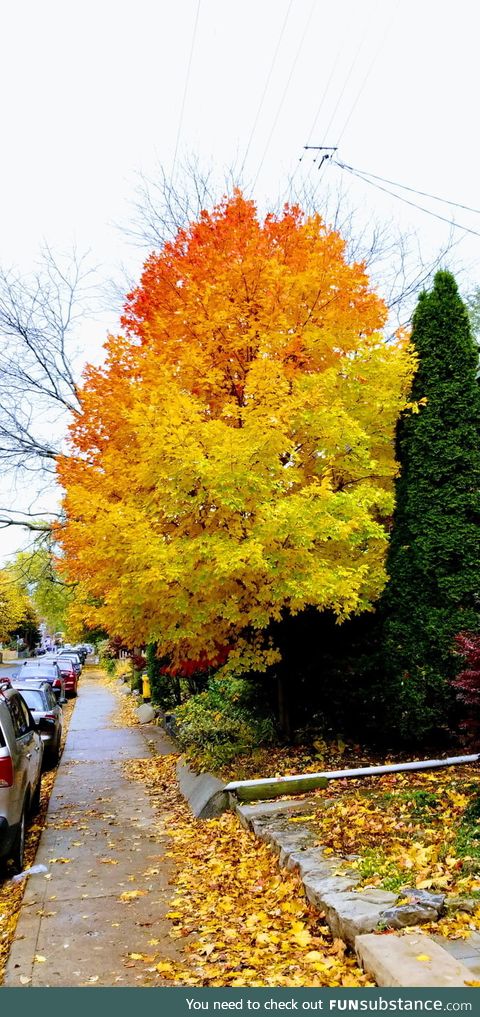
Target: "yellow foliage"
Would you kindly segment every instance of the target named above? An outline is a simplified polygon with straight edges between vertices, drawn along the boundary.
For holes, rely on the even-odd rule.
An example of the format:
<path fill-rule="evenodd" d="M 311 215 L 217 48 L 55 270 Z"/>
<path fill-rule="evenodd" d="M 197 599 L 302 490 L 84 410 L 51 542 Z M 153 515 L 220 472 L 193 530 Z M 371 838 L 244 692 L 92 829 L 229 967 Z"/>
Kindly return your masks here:
<path fill-rule="evenodd" d="M 11 569 L 2 569 L 0 573 L 0 642 L 7 641 L 10 633 L 16 629 L 26 616 L 28 611 L 31 606 L 28 597 Z"/>
<path fill-rule="evenodd" d="M 115 667 L 115 677 L 118 678 L 129 676 L 131 675 L 131 663 L 127 660 L 117 660 Z"/>
<path fill-rule="evenodd" d="M 416 361 L 404 337 L 387 344 L 380 332 L 387 316 L 384 304 L 370 289 L 363 265 L 347 265 L 342 240 L 317 217 L 304 217 L 297 208 L 259 222 L 253 204 L 237 194 L 147 262 L 140 287 L 130 295 L 124 320 L 129 336 L 109 339 L 105 368 L 87 370 L 80 414 L 72 428 L 73 459 L 59 462 L 59 476 L 65 488 L 66 525 L 58 529 L 69 577 L 78 581 L 85 621 L 100 625 L 132 645 L 155 641 L 174 662 L 215 658 L 219 649 L 231 648 L 230 667 L 264 669 L 278 658 L 274 647 L 238 643 L 241 631 L 261 633 L 287 607 L 293 614 L 308 606 L 332 609 L 340 619 L 371 607 L 385 585 L 386 520 L 393 510 L 393 482 L 397 469 L 392 445 L 396 421 L 406 402 Z"/>

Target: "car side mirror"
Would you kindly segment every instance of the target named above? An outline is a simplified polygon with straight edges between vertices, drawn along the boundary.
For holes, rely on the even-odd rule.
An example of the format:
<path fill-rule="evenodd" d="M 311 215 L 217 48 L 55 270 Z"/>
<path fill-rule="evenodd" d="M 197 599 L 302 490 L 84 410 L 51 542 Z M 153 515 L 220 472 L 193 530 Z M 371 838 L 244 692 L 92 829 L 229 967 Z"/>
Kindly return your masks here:
<path fill-rule="evenodd" d="M 44 717 L 40 717 L 37 727 L 38 731 L 46 733 L 51 733 L 52 728 L 55 726 L 55 721 L 48 719 Z"/>

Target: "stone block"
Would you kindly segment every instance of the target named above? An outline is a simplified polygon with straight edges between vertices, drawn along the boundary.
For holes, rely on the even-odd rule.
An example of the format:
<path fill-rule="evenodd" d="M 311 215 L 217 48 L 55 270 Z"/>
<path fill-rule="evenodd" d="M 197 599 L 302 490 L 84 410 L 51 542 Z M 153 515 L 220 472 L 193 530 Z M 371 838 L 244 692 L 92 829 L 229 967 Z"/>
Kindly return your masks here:
<path fill-rule="evenodd" d="M 401 936 L 368 934 L 356 936 L 355 947 L 359 962 L 367 973 L 373 977 L 378 985 L 382 987 L 462 987 L 474 978 L 472 971 L 463 963 L 452 956 L 429 937 L 414 933 Z"/>
<path fill-rule="evenodd" d="M 136 709 L 136 715 L 140 724 L 144 724 L 151 723 L 155 718 L 155 712 L 152 706 L 148 703 L 144 703 Z"/>
<path fill-rule="evenodd" d="M 302 878 L 309 872 L 316 871 L 318 874 L 329 875 L 338 867 L 338 861 L 333 862 L 325 857 L 321 848 L 317 847 L 306 848 L 304 850 L 300 849 L 291 853 L 287 862 L 287 869 L 292 870 L 298 869 Z"/>
<path fill-rule="evenodd" d="M 384 908 L 392 904 L 392 898 L 395 898 L 395 894 L 389 891 L 380 888 L 367 886 L 360 889 L 357 894 L 363 899 L 371 903 L 375 903 Z"/>
<path fill-rule="evenodd" d="M 283 868 L 287 867 L 288 861 L 292 853 L 297 852 L 303 843 L 305 849 L 314 842 L 314 838 L 310 832 L 307 829 L 302 837 L 303 831 L 300 831 L 300 837 L 293 838 L 292 834 L 289 838 L 279 842 L 280 851 L 279 854 L 279 865 Z"/>
<path fill-rule="evenodd" d="M 305 875 L 303 881 L 306 893 L 310 902 L 322 909 L 325 900 L 333 894 L 341 893 L 352 890 L 355 885 L 355 881 L 348 876 L 336 875 L 331 872 L 328 876 L 314 870 Z"/>
<path fill-rule="evenodd" d="M 459 911 L 463 911 L 472 915 L 480 906 L 480 900 L 476 898 L 457 896 L 451 896 L 446 899 L 444 906 L 447 912 L 452 913 Z"/>
<path fill-rule="evenodd" d="M 401 896 L 409 898 L 409 900 L 422 904 L 439 912 L 443 909 L 445 901 L 445 894 L 439 893 L 433 893 L 427 890 L 409 887 L 404 887 L 401 891 Z"/>
<path fill-rule="evenodd" d="M 288 817 L 293 814 L 310 812 L 313 807 L 318 807 L 318 802 L 314 799 L 297 799 L 277 801 L 266 801 L 251 805 L 240 803 L 232 794 L 235 804 L 235 811 L 243 825 L 251 829 L 253 820 L 265 819 L 265 820 L 282 816 Z"/>
<path fill-rule="evenodd" d="M 456 959 L 460 961 L 473 972 L 472 978 L 478 980 L 480 973 L 480 934 L 473 932 L 467 939 L 449 939 L 436 934 L 431 935 L 435 942 Z"/>
<path fill-rule="evenodd" d="M 327 923 L 334 935 L 353 946 L 357 936 L 367 932 L 371 932 L 377 928 L 382 910 L 388 901 L 378 899 L 377 894 L 372 898 L 371 891 L 365 890 L 356 893 L 351 882 L 349 888 L 346 880 L 341 884 L 340 877 L 336 877 L 336 887 L 333 881 L 323 881 L 309 886 L 309 877 L 305 877 L 304 883 L 308 899 L 325 914 Z M 385 892 L 385 898 L 394 896 Z"/>
<path fill-rule="evenodd" d="M 278 854 L 283 850 L 290 854 L 304 844 L 305 846 L 310 845 L 314 842 L 315 838 L 309 831 L 300 827 L 294 831 L 266 825 L 260 834 L 261 838 L 267 843 L 269 843 Z"/>
<path fill-rule="evenodd" d="M 436 921 L 438 917 L 438 913 L 437 909 L 429 907 L 419 902 L 413 902 L 408 904 L 395 906 L 384 911 L 381 915 L 381 921 L 389 928 L 398 930 L 404 928 Z"/>

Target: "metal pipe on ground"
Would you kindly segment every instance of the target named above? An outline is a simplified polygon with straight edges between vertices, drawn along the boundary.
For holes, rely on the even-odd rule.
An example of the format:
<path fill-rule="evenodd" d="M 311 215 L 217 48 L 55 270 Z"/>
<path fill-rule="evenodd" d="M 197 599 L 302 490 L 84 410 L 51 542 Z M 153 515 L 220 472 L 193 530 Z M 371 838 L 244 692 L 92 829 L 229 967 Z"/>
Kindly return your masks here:
<path fill-rule="evenodd" d="M 480 753 L 473 755 L 434 759 L 395 764 L 322 772 L 311 774 L 289 776 L 232 782 L 225 786 L 223 791 L 234 795 L 241 801 L 247 802 L 271 799 L 285 795 L 301 794 L 326 787 L 330 780 L 350 778 L 359 779 L 393 773 L 434 769 L 479 762 Z"/>

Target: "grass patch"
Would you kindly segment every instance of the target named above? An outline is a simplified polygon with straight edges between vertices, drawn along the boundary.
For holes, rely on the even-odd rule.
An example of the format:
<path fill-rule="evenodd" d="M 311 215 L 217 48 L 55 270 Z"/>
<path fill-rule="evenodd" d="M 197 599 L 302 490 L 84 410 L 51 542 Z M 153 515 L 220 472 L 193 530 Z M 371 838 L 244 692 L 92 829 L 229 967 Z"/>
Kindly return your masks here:
<path fill-rule="evenodd" d="M 356 866 L 362 878 L 362 883 L 367 884 L 374 879 L 376 885 L 388 891 L 394 892 L 398 892 L 405 883 L 405 873 L 396 862 L 389 858 L 383 849 L 379 848 L 368 848 L 358 860 Z"/>
<path fill-rule="evenodd" d="M 361 875 L 361 885 L 374 886 L 397 893 L 407 886 L 441 892 L 447 895 L 480 898 L 480 797 L 474 767 L 460 767 L 447 770 L 412 773 L 400 773 L 362 780 L 333 780 L 325 790 L 317 792 L 318 807 L 310 824 L 320 844 L 330 853 L 346 859 Z"/>
<path fill-rule="evenodd" d="M 480 868 L 480 796 L 476 795 L 470 802 L 465 811 L 456 837 L 455 844 L 456 851 L 459 857 L 463 859 L 463 869 L 467 872 L 479 872 Z"/>

